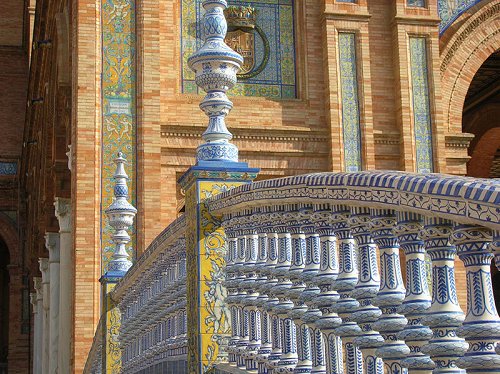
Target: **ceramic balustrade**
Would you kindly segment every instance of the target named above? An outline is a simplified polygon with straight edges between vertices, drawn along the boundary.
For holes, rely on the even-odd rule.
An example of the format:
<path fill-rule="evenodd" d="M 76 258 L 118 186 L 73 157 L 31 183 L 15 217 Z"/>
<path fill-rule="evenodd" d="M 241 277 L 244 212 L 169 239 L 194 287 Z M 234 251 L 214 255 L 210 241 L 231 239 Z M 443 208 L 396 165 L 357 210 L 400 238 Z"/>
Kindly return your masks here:
<path fill-rule="evenodd" d="M 248 305 L 259 317 L 259 328 L 248 325 L 248 330 L 260 331 L 259 348 L 253 347 L 244 368 L 245 372 L 264 373 L 458 373 L 494 373 L 499 365 L 498 346 L 500 322 L 494 304 L 489 266 L 493 257 L 498 255 L 499 224 L 491 194 L 486 208 L 484 200 L 475 201 L 468 189 L 476 180 L 460 178 L 459 203 L 441 201 L 443 196 L 435 192 L 455 177 L 434 176 L 431 185 L 424 177 L 401 173 L 367 172 L 347 174 L 315 175 L 254 183 L 222 194 L 208 202 L 213 214 L 225 214 L 224 222 L 231 248 L 238 245 L 231 228 L 233 217 L 244 216 L 239 227 L 244 238 L 238 278 L 233 275 L 232 262 L 228 261 L 227 275 L 231 286 L 228 293 L 237 288 L 252 295 L 241 306 Z M 455 282 L 455 255 L 457 251 L 466 268 L 468 311 L 465 320 L 459 304 Z M 445 204 L 472 206 L 469 210 L 462 208 L 462 215 Z M 487 185 L 482 188 L 494 189 L 500 197 L 500 187 Z M 428 267 L 432 267 L 432 280 L 429 281 Z M 472 209 L 482 209 L 481 214 L 472 213 Z"/>
<path fill-rule="evenodd" d="M 433 176 L 430 183 L 428 178 L 404 173 L 367 172 L 363 173 L 315 175 L 254 183 L 223 193 L 208 201 L 211 212 L 221 217 L 227 241 L 225 281 L 232 332 L 227 347 L 229 365 L 223 371 L 237 370 L 259 374 L 296 373 L 356 373 L 379 374 L 385 373 L 460 374 L 497 373 L 500 366 L 499 355 L 500 325 L 491 283 L 490 263 L 499 252 L 499 224 L 496 212 L 500 187 L 465 178 Z M 119 333 L 123 373 L 135 373 L 174 367 L 177 373 L 185 373 L 188 329 L 186 303 L 186 285 L 185 220 L 181 218 L 159 236 L 111 293 L 122 313 Z M 465 266 L 467 290 L 467 316 L 459 305 L 455 278 L 463 274 L 455 269 L 456 254 Z M 454 182 L 456 196 L 444 204 L 441 192 L 450 180 Z M 482 188 L 491 192 L 483 195 L 474 192 Z M 433 274 L 426 274 L 429 266 Z"/>
<path fill-rule="evenodd" d="M 116 301 L 121 312 L 121 320 L 118 326 L 120 348 L 122 352 L 121 359 L 121 369 L 123 373 L 142 373 L 152 369 L 161 372 L 172 371 L 178 373 L 187 373 L 187 321 L 186 298 L 187 294 L 186 283 L 186 257 L 184 233 L 185 229 L 185 221 L 182 217 L 173 223 L 153 242 L 149 248 L 118 284 L 113 292 L 112 297 Z"/>
<path fill-rule="evenodd" d="M 103 372 L 102 367 L 102 358 L 103 344 L 102 340 L 103 336 L 103 322 L 101 318 L 96 329 L 96 333 L 94 336 L 93 343 L 88 356 L 84 369 L 83 374 L 100 374 Z"/>

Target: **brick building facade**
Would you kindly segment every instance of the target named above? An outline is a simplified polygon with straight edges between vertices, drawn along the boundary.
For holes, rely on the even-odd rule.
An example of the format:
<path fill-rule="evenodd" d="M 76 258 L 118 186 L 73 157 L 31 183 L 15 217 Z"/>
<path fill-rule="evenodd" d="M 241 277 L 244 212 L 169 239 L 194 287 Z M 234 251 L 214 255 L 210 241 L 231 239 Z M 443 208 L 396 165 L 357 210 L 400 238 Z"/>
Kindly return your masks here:
<path fill-rule="evenodd" d="M 73 303 L 67 308 L 72 317 L 70 371 L 82 372 L 100 315 L 101 294 L 98 281 L 107 266 L 110 231 L 103 213 L 113 194 L 109 188 L 113 154 L 120 149 L 129 161 L 127 172 L 132 178 L 131 198 L 138 211 L 133 243 L 139 253 L 183 210 L 184 200 L 176 179 L 194 162 L 195 151 L 205 127 L 205 116 L 197 107 L 201 97 L 192 87 L 184 66 L 188 51 L 196 46 L 198 34 L 196 2 L 173 0 L 38 0 L 16 10 L 13 1 L 2 3 L 17 19 L 0 16 L 0 85 L 5 93 L 0 101 L 0 190 L 0 250 L 7 254 L 2 262 L 2 286 L 10 279 L 2 300 L 9 298 L 9 309 L 2 309 L 2 322 L 8 320 L 8 335 L 3 333 L 1 362 L 8 360 L 9 374 L 30 372 L 29 350 L 31 337 L 28 293 L 33 291 L 33 279 L 40 276 L 37 259 L 48 256 L 44 235 L 61 230 L 61 220 L 55 216 L 54 198 L 70 199 L 72 244 L 68 249 Z M 498 76 L 500 69 L 500 0 L 438 2 L 434 0 L 276 0 L 253 3 L 260 10 L 255 21 L 262 31 L 254 34 L 254 67 L 263 70 L 251 78 L 244 78 L 232 99 L 234 108 L 227 120 L 242 160 L 261 170 L 260 179 L 316 172 L 383 169 L 491 177 L 500 175 L 500 149 Z M 463 290 L 465 278 L 458 276 L 458 288 Z M 234 0 L 233 5 L 244 5 L 245 1 Z M 277 79 L 271 70 L 282 71 Z M 461 301 L 465 307 L 465 289 Z"/>

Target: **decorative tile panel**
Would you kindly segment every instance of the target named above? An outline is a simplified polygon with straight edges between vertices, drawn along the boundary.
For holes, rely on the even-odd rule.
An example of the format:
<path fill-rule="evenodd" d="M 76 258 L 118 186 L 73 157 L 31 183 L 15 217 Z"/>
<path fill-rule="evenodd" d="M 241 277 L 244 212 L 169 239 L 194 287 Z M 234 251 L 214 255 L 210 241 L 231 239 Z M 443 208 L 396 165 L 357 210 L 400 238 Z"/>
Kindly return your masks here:
<path fill-rule="evenodd" d="M 430 103 L 429 80 L 426 39 L 422 37 L 411 37 L 409 41 L 410 47 L 410 64 L 414 123 L 415 144 L 416 154 L 416 171 L 419 173 L 429 173 L 433 171 L 432 129 L 432 120 L 430 110 Z"/>
<path fill-rule="evenodd" d="M 470 8 L 483 0 L 438 0 L 438 12 L 441 22 L 439 26 L 440 34 L 441 34 L 462 14 Z"/>
<path fill-rule="evenodd" d="M 104 209 L 112 203 L 113 195 L 113 184 L 114 164 L 113 160 L 118 152 L 122 152 L 127 160 L 125 167 L 130 179 L 130 202 L 136 206 L 136 100 L 135 96 L 136 72 L 135 56 L 136 52 L 135 27 L 135 0 L 102 0 L 102 103 L 103 107 L 102 130 L 101 205 L 101 231 L 102 275 L 106 272 L 108 263 L 114 251 L 114 247 L 111 237 L 114 231 L 108 224 Z M 131 247 L 135 247 L 135 230 L 131 229 Z M 131 253 L 131 258 L 135 258 L 135 254 Z"/>
<path fill-rule="evenodd" d="M 249 51 L 255 58 L 254 66 L 250 73 L 258 72 L 258 74 L 248 74 L 238 79 L 238 83 L 231 91 L 232 95 L 245 96 L 257 96 L 275 98 L 291 99 L 296 97 L 296 74 L 295 51 L 294 8 L 292 0 L 256 0 L 252 1 L 234 0 L 228 0 L 229 6 L 250 6 L 256 10 L 256 29 L 244 39 L 250 41 Z M 200 27 L 200 22 L 203 16 L 203 9 L 199 0 L 182 0 L 181 40 L 182 76 L 182 93 L 193 94 L 201 93 L 195 83 L 195 74 L 188 66 L 186 59 L 202 46 L 202 31 Z M 237 38 L 245 37 L 245 32 L 237 31 L 232 37 Z M 231 32 L 226 39 L 231 37 Z"/>
<path fill-rule="evenodd" d="M 344 149 L 345 171 L 358 171 L 362 169 L 361 148 L 361 141 L 358 86 L 356 52 L 356 35 L 353 33 L 341 32 L 339 35 L 339 55 L 341 94 L 342 120 Z"/>
<path fill-rule="evenodd" d="M 0 162 L 0 176 L 15 176 L 17 173 L 17 162 Z"/>
<path fill-rule="evenodd" d="M 199 181 L 192 185 L 186 192 L 186 211 L 188 224 L 186 238 L 187 270 L 187 294 L 190 295 L 187 300 L 188 320 L 188 338 L 189 372 L 205 372 L 219 362 L 224 356 L 224 352 L 220 352 L 219 347 L 224 345 L 230 334 L 229 315 L 229 310 L 224 301 L 227 290 L 221 285 L 224 278 L 226 243 L 224 232 L 220 222 L 209 212 L 208 208 L 203 202 L 204 200 L 242 184 L 242 182 L 220 181 Z M 197 201 L 201 202 L 197 207 Z"/>
<path fill-rule="evenodd" d="M 107 283 L 106 280 L 103 284 L 103 294 L 104 302 L 103 309 L 104 327 L 102 331 L 103 335 L 102 343 L 104 341 L 103 353 L 102 351 L 106 373 L 117 374 L 121 372 L 121 355 L 120 344 L 118 340 L 121 322 L 121 315 L 119 309 L 112 300 L 110 296 L 111 291 L 115 288 L 116 283 L 112 281 Z"/>

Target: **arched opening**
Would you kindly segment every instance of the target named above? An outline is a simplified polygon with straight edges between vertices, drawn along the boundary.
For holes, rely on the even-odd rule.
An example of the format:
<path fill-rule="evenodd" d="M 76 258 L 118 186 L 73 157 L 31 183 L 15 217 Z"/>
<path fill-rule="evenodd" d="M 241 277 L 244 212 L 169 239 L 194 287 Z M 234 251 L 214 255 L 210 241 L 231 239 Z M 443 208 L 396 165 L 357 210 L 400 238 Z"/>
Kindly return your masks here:
<path fill-rule="evenodd" d="M 471 158 L 467 165 L 467 173 L 469 176 L 485 178 L 496 178 L 500 177 L 500 123 L 498 119 L 500 118 L 500 50 L 490 55 L 477 71 L 471 82 L 465 99 L 462 118 L 462 131 L 476 135 L 469 146 L 469 155 Z"/>
<path fill-rule="evenodd" d="M 7 374 L 7 364 L 9 341 L 9 277 L 8 266 L 10 262 L 10 258 L 8 248 L 4 241 L 0 239 L 0 374 Z"/>

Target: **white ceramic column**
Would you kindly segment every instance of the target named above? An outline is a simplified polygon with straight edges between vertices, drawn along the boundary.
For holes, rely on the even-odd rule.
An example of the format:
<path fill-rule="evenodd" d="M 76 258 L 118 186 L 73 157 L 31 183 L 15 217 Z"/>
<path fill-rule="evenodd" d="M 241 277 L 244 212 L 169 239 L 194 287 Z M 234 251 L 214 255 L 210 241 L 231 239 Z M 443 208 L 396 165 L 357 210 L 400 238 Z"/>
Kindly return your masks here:
<path fill-rule="evenodd" d="M 38 277 L 33 278 L 35 291 L 35 301 L 33 304 L 34 320 L 33 357 L 33 374 L 42 374 L 41 360 L 42 339 L 42 335 L 43 297 L 43 292 L 41 284 L 42 278 Z"/>
<path fill-rule="evenodd" d="M 42 347 L 41 351 L 42 361 L 42 373 L 45 374 L 49 372 L 50 352 L 49 348 L 50 344 L 50 275 L 49 260 L 46 258 L 40 258 L 39 261 L 40 270 L 42 273 L 42 284 L 43 296 L 42 303 L 43 307 L 42 318 Z"/>
<path fill-rule="evenodd" d="M 49 316 L 50 332 L 50 338 L 49 355 L 50 359 L 49 366 L 49 374 L 58 374 L 58 361 L 59 327 L 59 311 L 60 289 L 60 260 L 59 235 L 58 233 L 48 232 L 45 236 L 45 245 L 49 252 L 50 284 L 50 312 Z"/>
<path fill-rule="evenodd" d="M 59 373 L 71 373 L 71 368 L 70 361 L 73 344 L 72 339 L 73 320 L 72 319 L 73 295 L 73 280 L 74 276 L 73 271 L 74 266 L 73 255 L 71 216 L 71 203 L 70 199 L 56 197 L 55 202 L 55 214 L 59 221 L 60 261 L 60 288 L 59 311 L 59 334 L 58 365 Z"/>
<path fill-rule="evenodd" d="M 37 300 L 36 296 L 37 296 L 36 292 L 32 292 L 31 294 L 30 292 L 30 301 L 32 305 L 33 319 L 33 355 L 32 359 L 33 367 L 32 366 L 33 373 L 36 373 L 36 364 L 37 366 L 36 357 L 36 352 L 37 346 L 36 348 L 37 336 L 36 325 L 38 309 L 37 308 Z"/>

